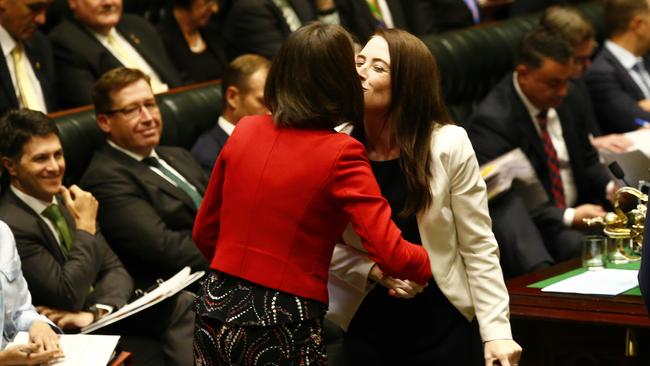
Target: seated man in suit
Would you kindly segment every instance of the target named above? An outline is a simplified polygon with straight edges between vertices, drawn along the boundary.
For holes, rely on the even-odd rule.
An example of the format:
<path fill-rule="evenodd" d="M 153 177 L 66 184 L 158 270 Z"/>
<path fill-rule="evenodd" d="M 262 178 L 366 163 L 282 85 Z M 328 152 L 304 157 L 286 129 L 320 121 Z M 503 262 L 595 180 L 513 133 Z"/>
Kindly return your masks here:
<path fill-rule="evenodd" d="M 480 10 L 477 0 L 411 0 L 402 3 L 407 17 L 407 21 L 412 32 L 419 36 L 435 33 L 441 33 L 457 29 L 469 27 L 480 22 Z"/>
<path fill-rule="evenodd" d="M 525 35 L 519 50 L 514 73 L 507 75 L 482 102 L 470 120 L 467 128 L 480 162 L 484 163 L 519 147 L 529 160 L 548 195 L 550 202 L 532 210 L 529 215 L 520 215 L 504 225 L 519 226 L 518 220 L 526 221 L 532 219 L 537 229 L 511 243 L 500 242 L 502 253 L 517 251 L 524 257 L 530 251 L 543 252 L 547 250 L 553 260 L 560 261 L 580 255 L 583 219 L 605 215 L 602 205 L 606 202 L 606 188 L 614 189 L 606 171 L 589 140 L 585 125 L 590 117 L 572 96 L 573 91 L 569 84 L 574 72 L 573 48 L 557 34 L 542 28 L 538 28 Z M 533 259 L 529 260 L 531 268 L 548 259 L 540 256 L 538 263 Z M 531 242 L 538 243 L 543 242 L 544 248 L 526 248 Z"/>
<path fill-rule="evenodd" d="M 334 0 L 229 0 L 224 8 L 226 13 L 223 25 L 223 35 L 225 43 L 226 55 L 229 61 L 239 56 L 248 53 L 259 54 L 271 60 L 289 34 L 308 22 L 319 20 L 328 23 L 338 24 L 340 20 Z"/>
<path fill-rule="evenodd" d="M 365 44 L 378 28 L 392 28 L 409 29 L 405 9 L 411 1 L 406 2 L 398 0 L 336 0 L 336 5 L 340 18 L 340 22 L 356 39 L 354 40 L 361 44 Z"/>
<path fill-rule="evenodd" d="M 46 113 L 56 110 L 57 106 L 54 90 L 54 64 L 51 46 L 46 37 L 38 31 L 37 27 L 45 23 L 47 6 L 51 3 L 44 0 L 15 0 L 0 2 L 0 45 L 4 56 L 0 60 L 0 81 L 3 85 L 0 89 L 0 116 L 10 109 L 22 107 L 41 111 Z"/>
<path fill-rule="evenodd" d="M 146 19 L 131 14 L 122 14 L 122 0 L 99 1 L 91 0 L 68 0 L 74 19 L 63 21 L 50 32 L 49 36 L 53 46 L 57 77 L 57 90 L 65 107 L 74 107 L 92 103 L 91 94 L 93 84 L 106 71 L 121 66 L 140 69 L 151 78 L 154 92 L 159 93 L 182 84 L 178 73 L 166 52 L 165 48 L 155 29 Z"/>
<path fill-rule="evenodd" d="M 650 50 L 650 0 L 607 0 L 605 4 L 605 20 L 610 36 L 585 76 L 587 85 L 591 94 L 599 124 L 604 133 L 616 133 L 632 131 L 642 127 L 650 127 L 650 59 L 646 56 Z"/>
<path fill-rule="evenodd" d="M 591 57 L 596 46 L 595 33 L 592 25 L 576 7 L 570 6 L 557 6 L 548 7 L 540 20 L 540 25 L 557 33 L 570 43 L 574 51 L 574 81 L 575 86 L 574 93 L 577 98 L 581 98 L 580 105 L 585 107 L 584 113 L 594 114 L 593 105 L 586 85 L 583 76 L 586 71 L 591 65 Z M 588 122 L 593 124 L 588 127 L 591 134 L 590 139 L 595 148 L 618 153 L 626 151 L 633 144 L 625 135 L 616 133 L 604 134 L 597 123 L 591 123 L 597 121 L 595 115 L 588 118 Z"/>
<path fill-rule="evenodd" d="M 270 62 L 262 56 L 250 54 L 246 54 L 238 57 L 227 66 L 221 86 L 222 93 L 223 113 L 219 118 L 217 125 L 205 132 L 198 138 L 191 151 L 194 157 L 209 176 L 221 150 L 240 119 L 245 116 L 259 114 L 267 114 L 268 110 L 264 103 L 264 90 L 266 79 L 270 66 Z"/>
<path fill-rule="evenodd" d="M 80 182 L 81 186 L 91 192 L 100 202 L 99 221 L 110 245 L 122 260 L 139 287 L 145 288 L 159 278 L 169 278 L 187 265 L 194 270 L 207 269 L 207 262 L 194 244 L 191 233 L 195 217 L 207 184 L 207 177 L 188 151 L 180 148 L 158 146 L 162 130 L 162 119 L 147 75 L 137 69 L 117 68 L 108 72 L 98 80 L 93 91 L 93 95 L 98 126 L 107 136 L 106 144 L 97 150 Z"/>
<path fill-rule="evenodd" d="M 26 278 L 38 310 L 65 330 L 77 330 L 86 326 L 126 304 L 133 294 L 133 282 L 120 261 L 105 241 L 96 223 L 98 204 L 93 196 L 76 186 L 66 188 L 62 185 L 65 163 L 56 125 L 40 112 L 23 109 L 9 112 L 0 122 L 0 152 L 2 159 L 4 193 L 0 201 L 0 218 L 6 221 L 14 233 Z M 124 347 L 134 352 L 135 361 L 157 356 L 150 344 L 162 343 L 162 350 L 169 361 L 151 360 L 148 364 L 186 365 L 192 363 L 191 342 L 193 315 L 190 308 L 192 296 L 186 292 L 118 323 L 103 331 L 125 335 Z M 143 343 L 142 336 L 150 338 L 146 348 L 136 347 Z"/>

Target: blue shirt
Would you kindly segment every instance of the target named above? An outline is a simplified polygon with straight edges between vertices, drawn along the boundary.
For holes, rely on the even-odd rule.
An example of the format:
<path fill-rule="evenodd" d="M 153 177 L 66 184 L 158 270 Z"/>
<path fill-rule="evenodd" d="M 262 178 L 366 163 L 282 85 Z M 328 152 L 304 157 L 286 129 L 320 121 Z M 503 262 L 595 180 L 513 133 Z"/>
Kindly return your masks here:
<path fill-rule="evenodd" d="M 34 320 L 40 320 L 49 323 L 47 319 L 37 313 L 31 302 L 31 296 L 28 290 L 27 283 L 21 271 L 21 264 L 19 256 L 17 252 L 15 240 L 9 228 L 4 222 L 0 221 L 0 327 L 2 330 L 2 339 L 0 345 L 0 350 L 5 348 L 6 344 L 20 331 L 28 331 L 31 325 Z"/>

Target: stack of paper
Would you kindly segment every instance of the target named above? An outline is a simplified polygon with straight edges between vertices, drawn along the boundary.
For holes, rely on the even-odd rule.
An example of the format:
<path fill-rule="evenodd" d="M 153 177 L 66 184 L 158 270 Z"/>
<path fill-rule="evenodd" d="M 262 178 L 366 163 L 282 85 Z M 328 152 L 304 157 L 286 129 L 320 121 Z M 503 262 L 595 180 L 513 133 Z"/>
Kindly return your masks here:
<path fill-rule="evenodd" d="M 65 335 L 60 335 L 60 344 L 65 356 L 66 357 L 57 362 L 47 365 L 66 366 L 103 366 L 107 365 L 120 337 L 119 336 L 97 335 L 87 335 L 83 334 Z M 9 345 L 23 345 L 29 343 L 29 334 L 26 332 L 19 332 L 14 339 Z"/>
<path fill-rule="evenodd" d="M 172 296 L 203 276 L 205 271 L 201 271 L 190 274 L 190 267 L 184 267 L 181 271 L 168 280 L 162 283 L 155 289 L 111 314 L 102 318 L 86 327 L 81 329 L 81 333 L 86 334 L 113 323 L 152 306 L 167 298 Z"/>
<path fill-rule="evenodd" d="M 589 271 L 569 278 L 543 288 L 543 292 L 575 293 L 580 294 L 607 295 L 617 295 L 635 287 L 639 285 L 637 278 L 638 271 L 634 270 L 608 269 Z"/>

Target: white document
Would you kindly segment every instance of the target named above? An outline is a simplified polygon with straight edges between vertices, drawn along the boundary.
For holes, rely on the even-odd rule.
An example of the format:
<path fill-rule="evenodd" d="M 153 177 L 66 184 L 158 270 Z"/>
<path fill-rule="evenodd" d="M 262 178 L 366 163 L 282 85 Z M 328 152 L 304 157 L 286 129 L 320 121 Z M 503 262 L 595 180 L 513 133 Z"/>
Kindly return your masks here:
<path fill-rule="evenodd" d="M 601 269 L 603 270 L 588 271 L 582 274 L 574 276 L 543 288 L 543 292 L 575 293 L 580 294 L 607 295 L 617 295 L 638 286 L 638 281 L 637 277 L 638 271 L 634 270 L 608 269 Z"/>
<path fill-rule="evenodd" d="M 47 365 L 66 366 L 105 366 L 107 365 L 120 337 L 111 335 L 95 335 L 75 334 L 67 335 L 65 334 L 60 336 L 60 344 L 65 356 L 61 361 Z M 26 332 L 19 332 L 14 339 L 9 345 L 29 344 L 29 334 Z"/>
<path fill-rule="evenodd" d="M 511 189 L 518 190 L 527 208 L 532 209 L 548 201 L 548 197 L 529 160 L 519 147 L 500 156 L 495 159 L 480 166 L 481 174 L 486 183 L 487 189 L 488 199 L 492 199 Z"/>
<path fill-rule="evenodd" d="M 625 132 L 625 136 L 631 140 L 633 144 L 628 151 L 639 150 L 643 153 L 650 159 L 650 128 L 644 128 L 640 129 L 626 133 Z"/>
<path fill-rule="evenodd" d="M 204 275 L 204 271 L 200 271 L 190 274 L 190 267 L 185 267 L 171 278 L 161 284 L 153 290 L 111 314 L 86 327 L 81 329 L 81 333 L 86 334 L 118 321 L 154 305 L 169 297 L 174 295 Z"/>

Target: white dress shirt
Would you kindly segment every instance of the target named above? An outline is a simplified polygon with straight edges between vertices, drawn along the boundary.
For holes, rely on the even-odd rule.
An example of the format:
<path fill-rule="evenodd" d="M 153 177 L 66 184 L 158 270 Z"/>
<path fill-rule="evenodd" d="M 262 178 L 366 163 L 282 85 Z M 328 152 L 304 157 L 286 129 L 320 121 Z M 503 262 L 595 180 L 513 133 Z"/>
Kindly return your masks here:
<path fill-rule="evenodd" d="M 0 25 L 0 44 L 11 78 L 14 91 L 21 107 L 25 107 L 21 104 L 20 99 L 19 90 L 16 78 L 13 58 L 11 54 L 17 43 L 6 30 L 5 28 Z M 29 57 L 25 51 L 25 56 L 22 60 L 27 71 L 29 82 L 37 98 L 36 102 L 40 105 L 36 109 L 44 113 L 48 113 L 42 89 L 39 81 L 28 58 Z"/>
<path fill-rule="evenodd" d="M 148 75 L 151 79 L 151 85 L 159 85 L 159 90 L 154 90 L 155 93 L 160 93 L 168 90 L 167 84 L 162 81 L 157 73 L 131 44 L 114 28 L 112 28 L 107 36 L 91 31 L 95 37 L 104 47 L 110 51 L 112 55 L 118 59 L 122 64 L 129 68 L 136 68 Z M 122 49 L 129 53 L 130 57 L 126 59 L 120 56 L 118 52 L 113 47 L 108 40 L 108 36 L 112 36 Z"/>
<path fill-rule="evenodd" d="M 630 76 L 643 93 L 646 98 L 650 98 L 650 76 L 644 66 L 638 71 L 633 67 L 640 62 L 643 66 L 643 59 L 633 54 L 626 49 L 611 41 L 607 40 L 605 43 L 605 47 L 610 51 L 619 62 L 627 71 Z"/>
<path fill-rule="evenodd" d="M 225 131 L 228 136 L 232 135 L 233 132 L 235 128 L 235 125 L 227 120 L 222 116 L 220 116 L 218 120 L 218 125 Z"/>
<path fill-rule="evenodd" d="M 569 153 L 564 139 L 562 127 L 556 111 L 553 107 L 547 110 L 547 130 L 549 134 L 558 158 L 560 167 L 560 174 L 562 179 L 564 196 L 567 207 L 563 215 L 563 224 L 570 227 L 575 217 L 575 209 L 573 207 L 577 201 L 577 189 L 570 163 Z M 535 106 L 531 102 L 522 91 L 517 79 L 516 71 L 513 75 L 513 83 L 516 91 L 527 110 L 537 132 L 540 133 L 540 128 L 538 122 L 538 116 L 541 110 Z"/>

